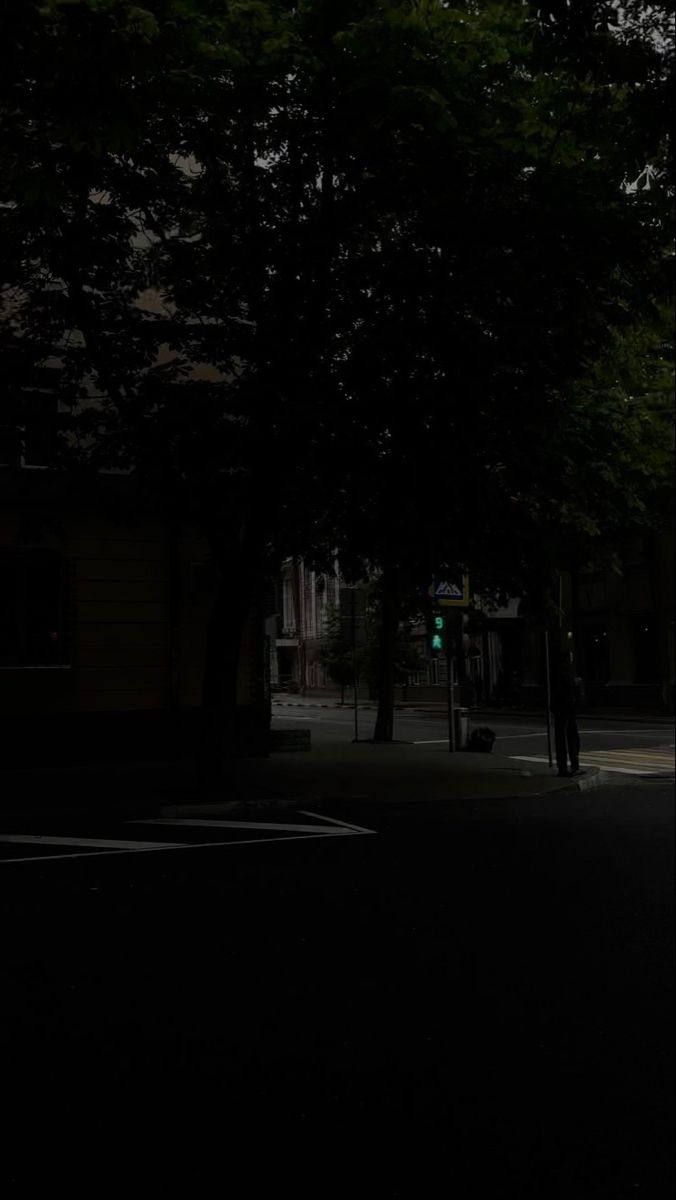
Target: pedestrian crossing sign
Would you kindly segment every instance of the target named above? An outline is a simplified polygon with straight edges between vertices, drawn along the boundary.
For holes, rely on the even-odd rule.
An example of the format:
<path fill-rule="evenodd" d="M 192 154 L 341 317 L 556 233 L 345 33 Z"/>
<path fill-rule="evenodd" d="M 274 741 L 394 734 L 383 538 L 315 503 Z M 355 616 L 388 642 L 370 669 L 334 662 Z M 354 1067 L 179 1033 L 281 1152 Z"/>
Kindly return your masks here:
<path fill-rule="evenodd" d="M 434 579 L 428 590 L 428 594 L 436 605 L 448 607 L 468 607 L 470 600 L 469 575 L 463 575 L 440 580 Z"/>

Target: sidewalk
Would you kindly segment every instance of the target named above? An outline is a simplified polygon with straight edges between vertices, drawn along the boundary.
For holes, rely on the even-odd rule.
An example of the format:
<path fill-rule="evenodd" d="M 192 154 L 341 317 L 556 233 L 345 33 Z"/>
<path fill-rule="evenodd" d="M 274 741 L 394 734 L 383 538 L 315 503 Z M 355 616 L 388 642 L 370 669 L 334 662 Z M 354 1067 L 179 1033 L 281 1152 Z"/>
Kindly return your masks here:
<path fill-rule="evenodd" d="M 605 710 L 589 709 L 578 714 L 579 719 L 657 724 L 672 728 L 676 719 L 662 712 L 630 709 L 617 709 Z M 342 705 L 338 697 L 330 696 L 320 698 L 316 695 L 303 697 L 277 693 L 272 700 L 273 710 L 280 707 L 301 708 L 341 708 L 350 711 L 354 706 L 349 700 Z M 470 722 L 475 726 L 483 724 L 495 717 L 508 717 L 518 719 L 535 719 L 544 721 L 545 715 L 542 709 L 482 708 L 469 708 Z M 447 703 L 435 701 L 396 701 L 394 705 L 395 711 L 411 711 L 445 715 L 447 711 Z M 376 711 L 377 702 L 359 699 L 359 711 Z"/>
<path fill-rule="evenodd" d="M 379 744 L 323 742 L 310 751 L 272 754 L 267 758 L 249 758 L 227 763 L 223 784 L 207 795 L 199 789 L 194 765 L 187 761 L 169 764 L 148 763 L 122 768 L 110 766 L 3 772 L 0 778 L 0 816 L 70 811 L 145 816 L 180 807 L 209 804 L 298 805 L 347 800 L 383 804 L 435 802 L 542 795 L 552 792 L 585 790 L 604 782 L 603 773 L 594 768 L 578 779 L 560 779 L 546 763 L 518 762 L 502 755 L 461 752 L 450 754 L 445 746 L 404 743 Z"/>
<path fill-rule="evenodd" d="M 319 743 L 308 753 L 274 755 L 267 759 L 248 760 L 245 772 L 237 773 L 240 780 L 245 776 L 262 793 L 268 785 L 271 794 L 283 799 L 298 799 L 304 802 L 335 799 L 348 799 L 382 803 L 420 801 L 451 802 L 461 799 L 490 799 L 519 795 L 531 795 L 564 789 L 580 790 L 602 782 L 602 774 L 595 769 L 576 780 L 561 779 L 547 764 L 518 762 L 505 756 L 462 751 L 451 754 L 446 746 L 405 743 L 375 744 L 367 741 L 355 744 Z"/>

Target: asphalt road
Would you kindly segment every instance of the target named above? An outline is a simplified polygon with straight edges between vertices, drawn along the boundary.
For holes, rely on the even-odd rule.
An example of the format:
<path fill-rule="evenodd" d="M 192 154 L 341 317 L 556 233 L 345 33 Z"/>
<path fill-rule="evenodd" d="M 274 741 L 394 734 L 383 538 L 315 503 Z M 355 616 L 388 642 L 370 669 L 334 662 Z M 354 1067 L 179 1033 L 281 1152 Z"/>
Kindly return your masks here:
<path fill-rule="evenodd" d="M 649 771 L 674 773 L 674 724 L 608 720 L 580 716 L 579 721 L 582 755 L 591 764 L 624 772 L 641 771 L 643 765 Z M 493 751 L 502 755 L 546 758 L 549 752 L 545 720 L 519 717 L 508 714 L 486 717 L 472 713 L 470 726 L 489 726 L 497 734 Z M 354 714 L 351 710 L 334 708 L 284 707 L 274 705 L 273 710 L 273 728 L 307 728 L 311 730 L 313 741 L 324 740 L 335 742 L 351 741 L 354 736 Z M 447 719 L 444 714 L 400 710 L 395 713 L 394 738 L 421 744 L 446 741 L 448 737 Z M 358 735 L 365 740 L 373 736 L 376 711 L 360 709 L 358 713 Z M 552 729 L 552 755 L 554 750 Z"/>
<path fill-rule="evenodd" d="M 582 716 L 577 720 L 586 749 L 613 749 L 619 747 L 644 747 L 674 745 L 674 726 L 666 722 L 652 724 L 627 720 L 607 720 Z M 495 749 L 502 753 L 546 752 L 546 719 L 518 717 L 508 713 L 483 717 L 473 712 L 471 726 L 490 726 L 496 733 Z M 340 708 L 285 707 L 273 705 L 272 713 L 274 726 L 291 725 L 306 726 L 333 740 L 350 740 L 354 734 L 353 710 Z M 421 711 L 399 710 L 395 712 L 395 737 L 406 741 L 443 740 L 447 737 L 448 726 L 445 714 Z M 376 716 L 375 709 L 358 709 L 359 737 L 372 737 Z"/>
<path fill-rule="evenodd" d="M 673 794 L 661 781 L 628 780 L 587 792 L 484 804 L 339 810 L 312 818 L 291 813 L 278 823 L 347 821 L 376 832 L 257 839 L 241 829 L 233 843 L 203 848 L 208 831 L 196 832 L 201 848 L 3 865 L 3 1096 L 3 1173 L 13 1195 L 47 1181 L 52 1189 L 85 1183 L 93 1195 L 111 1183 L 155 1195 L 176 1187 L 194 1194 L 397 1197 L 536 1197 L 540 1200 L 660 1199 L 673 1193 Z"/>

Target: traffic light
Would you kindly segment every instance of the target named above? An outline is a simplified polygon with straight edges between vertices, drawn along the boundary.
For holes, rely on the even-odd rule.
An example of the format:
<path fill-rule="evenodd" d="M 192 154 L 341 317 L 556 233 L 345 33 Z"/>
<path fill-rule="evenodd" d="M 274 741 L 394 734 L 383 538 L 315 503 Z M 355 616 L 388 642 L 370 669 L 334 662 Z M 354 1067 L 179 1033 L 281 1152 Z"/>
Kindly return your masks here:
<path fill-rule="evenodd" d="M 435 657 L 446 650 L 446 621 L 445 617 L 439 615 L 434 617 L 434 626 L 431 638 L 431 648 L 432 656 Z"/>

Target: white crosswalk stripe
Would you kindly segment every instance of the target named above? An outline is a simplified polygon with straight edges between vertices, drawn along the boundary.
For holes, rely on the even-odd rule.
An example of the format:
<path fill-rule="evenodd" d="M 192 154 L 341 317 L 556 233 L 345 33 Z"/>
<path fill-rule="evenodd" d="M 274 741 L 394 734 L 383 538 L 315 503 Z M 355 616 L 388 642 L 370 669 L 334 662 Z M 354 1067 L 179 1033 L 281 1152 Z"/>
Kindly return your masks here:
<path fill-rule="evenodd" d="M 645 749 L 627 749 L 583 751 L 580 756 L 580 766 L 585 767 L 595 767 L 609 772 L 634 775 L 671 774 L 675 772 L 675 760 L 673 748 L 656 748 L 651 750 Z M 549 761 L 543 756 L 533 756 L 517 755 L 512 757 L 520 761 L 541 762 Z"/>
<path fill-rule="evenodd" d="M 24 845 L 34 851 L 29 855 L 0 857 L 4 865 L 54 861 L 159 851 L 169 851 L 236 848 L 274 842 L 292 842 L 342 838 L 376 833 L 372 830 L 308 811 L 300 811 L 299 815 L 315 819 L 315 824 L 284 822 L 221 820 L 192 816 L 181 818 L 150 818 L 126 821 L 125 826 L 145 827 L 145 840 L 75 836 L 70 834 L 52 835 L 17 833 L 0 834 L 0 843 L 11 847 Z M 213 840 L 169 842 L 162 840 L 150 841 L 148 836 L 152 828 L 169 827 L 187 838 L 191 829 L 213 833 Z M 233 831 L 247 831 L 257 835 L 246 838 L 231 836 Z M 53 852 L 63 846 L 64 853 Z"/>
<path fill-rule="evenodd" d="M 673 751 L 656 749 L 652 750 L 631 749 L 627 750 L 608 750 L 584 752 L 580 758 L 581 764 L 597 766 L 605 770 L 616 771 L 630 770 L 642 774 L 667 773 L 675 772 L 675 761 Z"/>
<path fill-rule="evenodd" d="M 52 845 L 79 846 L 90 848 L 115 849 L 132 851 L 152 848 L 171 849 L 180 847 L 184 843 L 121 840 L 109 838 L 104 839 L 72 836 L 59 836 L 28 834 L 0 834 L 0 842 L 10 844 L 25 844 L 48 847 Z"/>
<path fill-rule="evenodd" d="M 327 828 L 323 826 L 280 823 L 257 821 L 246 821 L 209 819 L 192 817 L 174 818 L 161 817 L 130 821 L 127 823 L 151 826 L 201 827 L 205 828 L 265 830 L 272 831 L 307 833 L 332 833 L 337 836 L 347 831 L 339 828 Z"/>

